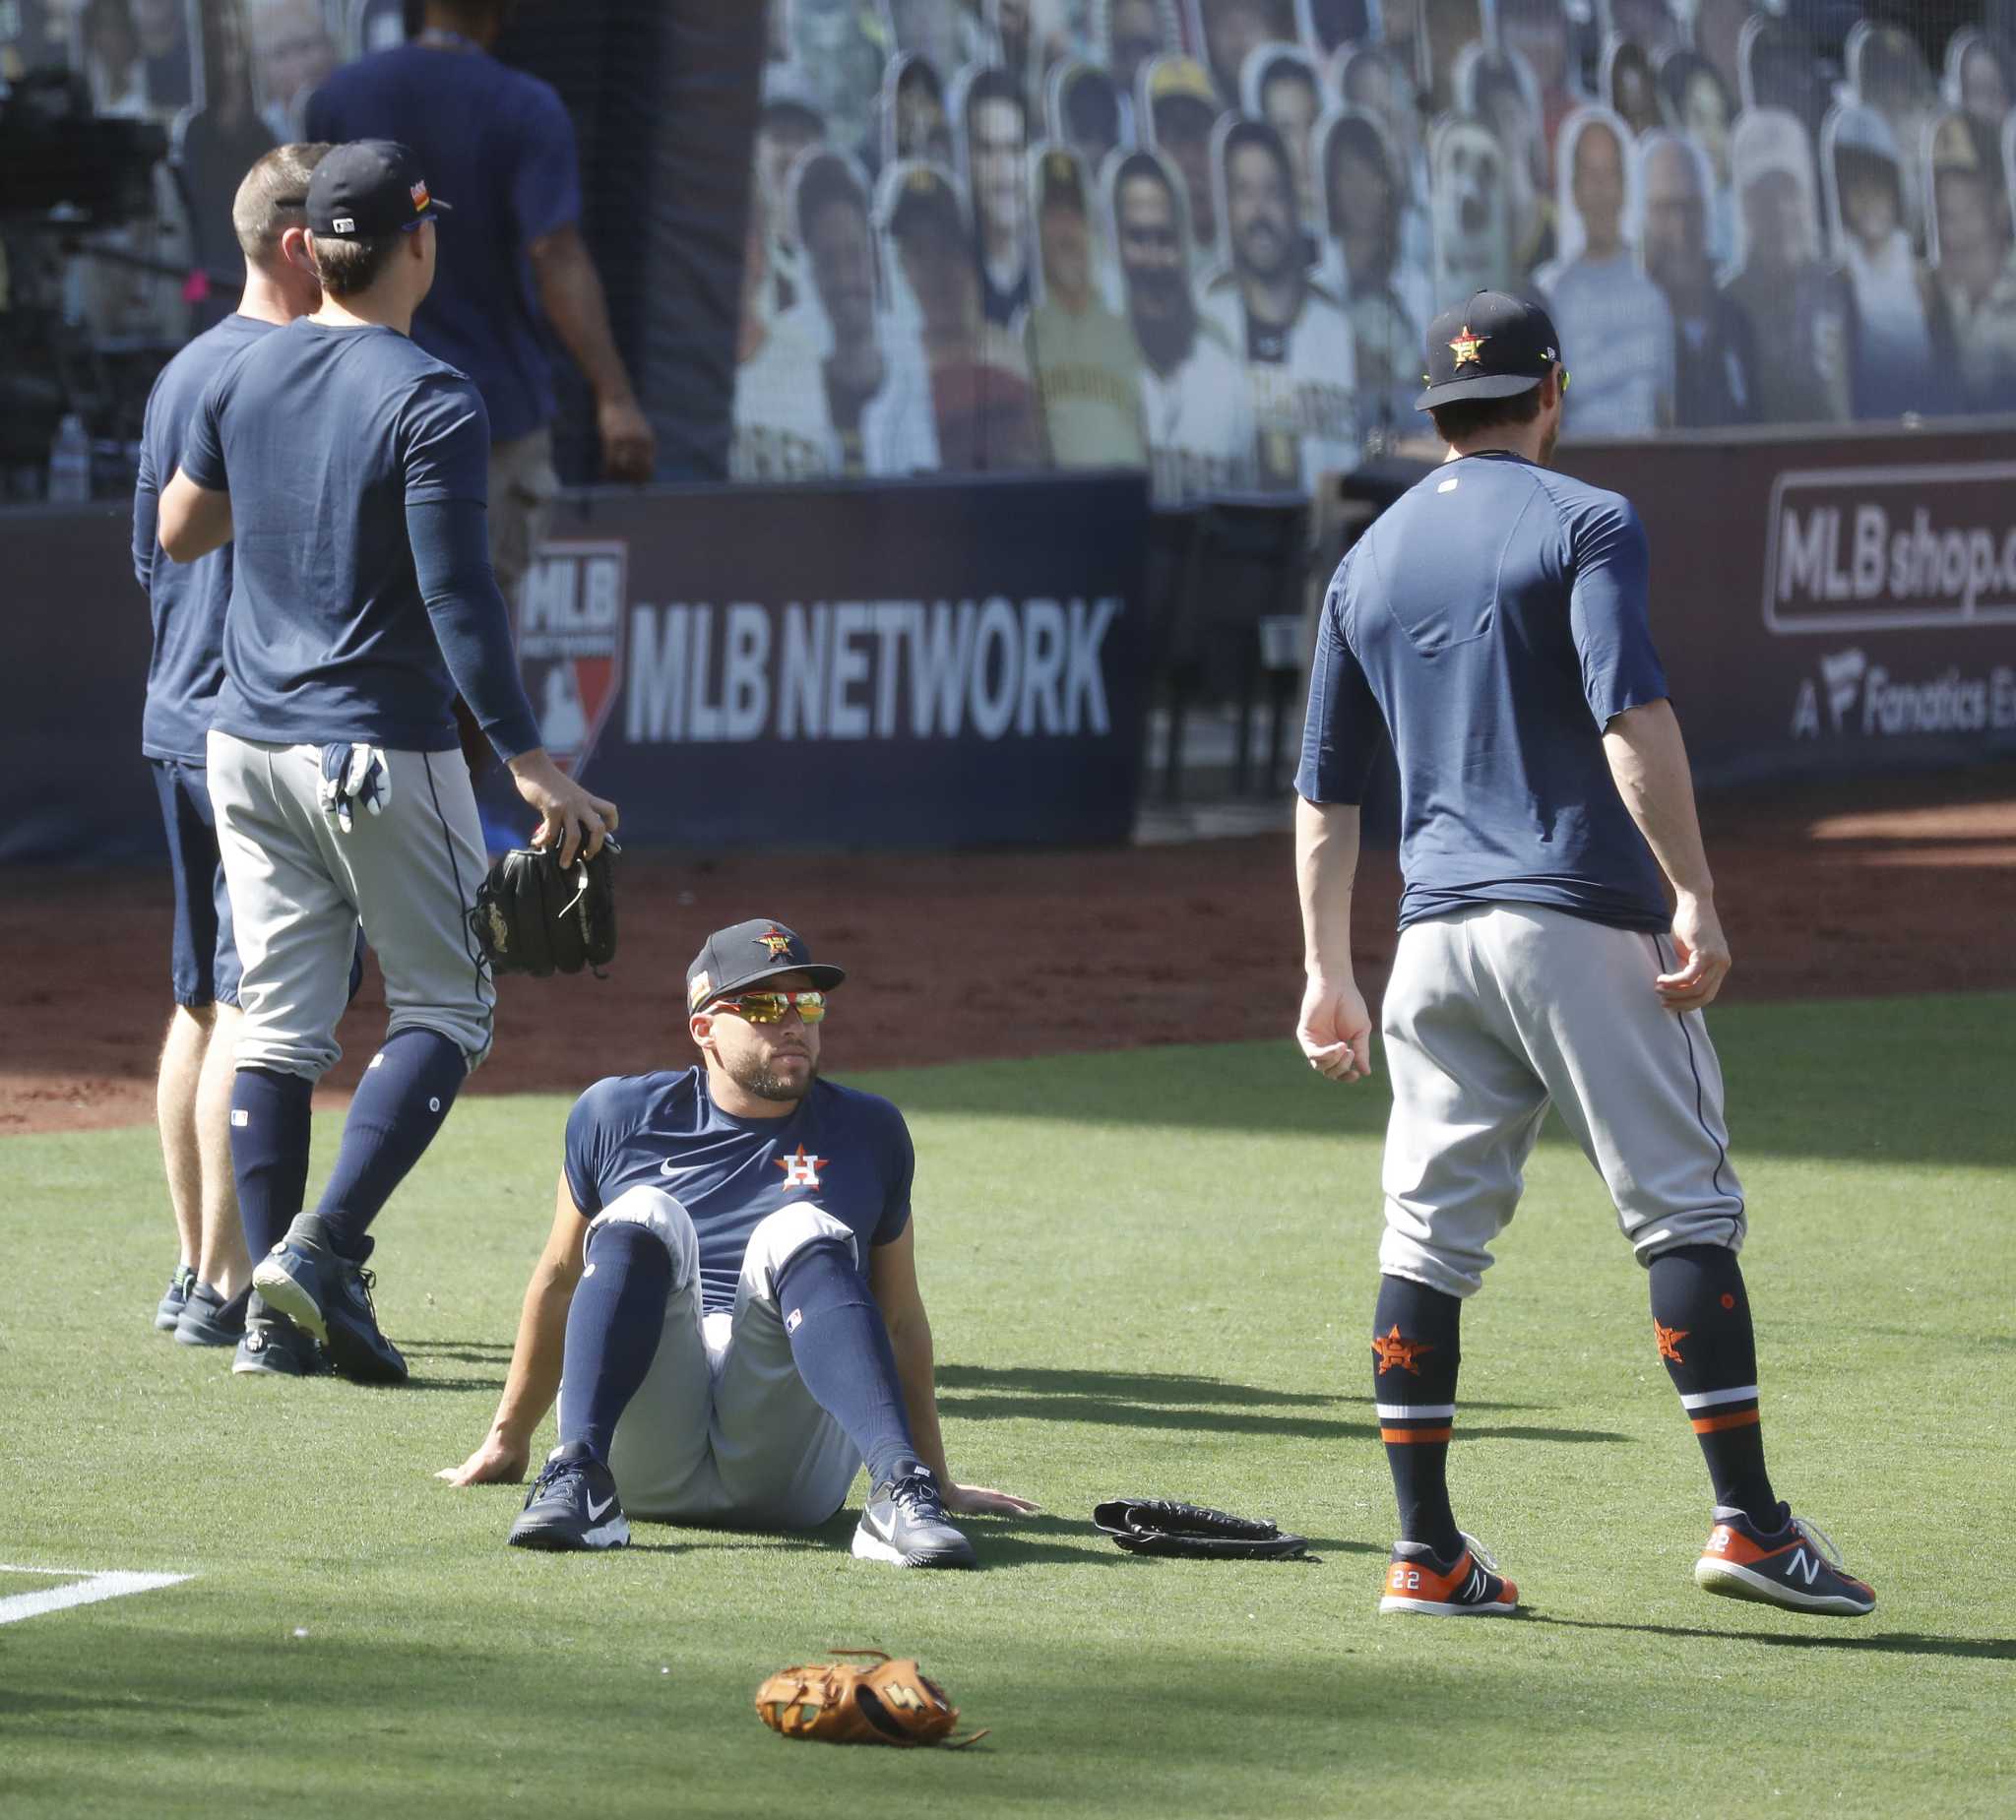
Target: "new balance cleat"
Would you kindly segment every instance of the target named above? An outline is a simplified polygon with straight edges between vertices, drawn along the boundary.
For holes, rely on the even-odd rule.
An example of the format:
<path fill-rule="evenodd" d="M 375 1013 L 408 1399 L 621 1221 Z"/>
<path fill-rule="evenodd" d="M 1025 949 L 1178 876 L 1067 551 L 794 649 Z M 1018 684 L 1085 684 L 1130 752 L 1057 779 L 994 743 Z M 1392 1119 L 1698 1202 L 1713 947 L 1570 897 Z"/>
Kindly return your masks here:
<path fill-rule="evenodd" d="M 157 1331 L 170 1333 L 175 1331 L 185 1304 L 188 1290 L 197 1281 L 195 1271 L 187 1265 L 178 1265 L 172 1274 L 167 1287 L 158 1305 L 154 1324 Z"/>
<path fill-rule="evenodd" d="M 1871 1587 L 1848 1573 L 1838 1548 L 1825 1534 L 1780 1505 L 1781 1529 L 1767 1534 L 1740 1510 L 1717 1506 L 1714 1529 L 1695 1567 L 1695 1584 L 1706 1592 L 1819 1615 L 1863 1616 L 1873 1611 L 1877 1599 Z"/>
<path fill-rule="evenodd" d="M 865 1505 L 850 1545 L 854 1557 L 907 1567 L 969 1568 L 977 1565 L 976 1553 L 966 1536 L 947 1520 L 934 1475 L 919 1465 L 907 1474 L 875 1487 Z"/>
<path fill-rule="evenodd" d="M 1463 1548 L 1453 1561 L 1444 1563 L 1425 1543 L 1399 1541 L 1392 1548 L 1379 1609 L 1383 1613 L 1406 1613 L 1436 1616 L 1510 1615 L 1518 1610 L 1517 1585 L 1496 1573 L 1496 1563 L 1475 1537 L 1462 1532 Z"/>
<path fill-rule="evenodd" d="M 612 1475 L 584 1442 L 576 1442 L 555 1450 L 538 1475 L 508 1536 L 509 1545 L 554 1551 L 575 1551 L 622 1547 L 630 1542 L 630 1527 L 620 1505 Z"/>
<path fill-rule="evenodd" d="M 319 1216 L 303 1213 L 292 1221 L 284 1239 L 254 1268 L 253 1284 L 268 1306 L 323 1345 L 336 1371 L 359 1383 L 404 1384 L 409 1374 L 405 1358 L 379 1328 L 371 1295 L 374 1274 L 337 1253 L 328 1242 L 326 1224 Z"/>
<path fill-rule="evenodd" d="M 215 1287 L 198 1280 L 190 1288 L 173 1335 L 177 1343 L 187 1346 L 216 1348 L 235 1345 L 244 1335 L 249 1289 L 243 1290 L 226 1301 Z"/>
<path fill-rule="evenodd" d="M 234 1374 L 259 1374 L 298 1377 L 319 1375 L 328 1368 L 321 1349 L 309 1333 L 270 1311 L 255 1291 L 247 1303 L 244 1337 L 238 1342 L 231 1368 Z"/>

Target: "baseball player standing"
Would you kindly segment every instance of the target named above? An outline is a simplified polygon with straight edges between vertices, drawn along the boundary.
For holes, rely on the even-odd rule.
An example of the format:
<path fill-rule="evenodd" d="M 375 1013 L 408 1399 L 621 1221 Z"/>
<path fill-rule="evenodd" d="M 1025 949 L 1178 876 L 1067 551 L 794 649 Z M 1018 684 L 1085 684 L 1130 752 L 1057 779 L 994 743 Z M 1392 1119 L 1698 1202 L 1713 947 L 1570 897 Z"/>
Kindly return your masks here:
<path fill-rule="evenodd" d="M 179 1264 L 157 1310 L 156 1326 L 189 1345 L 224 1345 L 241 1335 L 250 1273 L 229 1167 L 229 1104 L 233 1048 L 237 1035 L 239 968 L 206 770 L 205 745 L 211 714 L 222 680 L 222 627 L 233 575 L 228 545 L 186 565 L 162 559 L 156 530 L 159 488 L 175 469 L 191 418 L 213 379 L 239 351 L 317 307 L 322 294 L 306 250 L 304 210 L 309 176 L 327 147 L 288 144 L 262 155 L 237 185 L 230 218 L 244 259 L 245 282 L 236 310 L 183 347 L 162 370 L 148 400 L 134 502 L 133 558 L 136 576 L 149 596 L 155 638 L 141 731 L 164 817 L 174 897 L 171 984 L 176 1006 L 163 1043 L 158 1081 L 158 1121 L 180 1242 Z"/>
<path fill-rule="evenodd" d="M 624 1545 L 630 1510 L 656 1519 L 818 1527 L 839 1509 L 863 1462 L 871 1489 L 851 1545 L 854 1556 L 900 1566 L 969 1568 L 976 1555 L 947 1513 L 1016 1515 L 1036 1507 L 1014 1495 L 951 1481 L 934 1400 L 932 1335 L 916 1281 L 911 1200 L 914 1156 L 903 1116 L 887 1099 L 819 1079 L 822 1025 L 844 969 L 815 961 L 800 935 L 763 918 L 713 934 L 687 971 L 689 1031 L 703 1057 L 699 1068 L 599 1081 L 580 1098 L 569 1119 L 553 1227 L 528 1289 L 507 1385 L 490 1434 L 463 1465 L 439 1475 L 461 1485 L 522 1478 L 534 1433 L 559 1394 L 559 1438 L 509 1536 L 513 1545 L 572 1551 Z"/>
<path fill-rule="evenodd" d="M 1382 516 L 1339 565 L 1321 618 L 1297 786 L 1296 858 L 1307 978 L 1297 1036 L 1313 1067 L 1332 1081 L 1362 1080 L 1370 1069 L 1370 1017 L 1352 973 L 1350 918 L 1361 801 L 1382 722 L 1392 734 L 1402 783 L 1402 930 L 1381 1020 L 1395 1096 L 1383 1167 L 1385 1225 L 1373 1335 L 1375 1402 L 1402 1516 L 1380 1609 L 1458 1616 L 1515 1611 L 1518 1591 L 1454 1519 L 1444 1476 L 1457 1388 L 1460 1317 L 1519 1201 L 1523 1166 L 1551 1103 L 1604 1178 L 1649 1282 L 1656 1345 L 1699 1439 L 1715 1492 L 1714 1528 L 1694 1574 L 1704 1590 L 1808 1612 L 1864 1616 L 1875 1594 L 1846 1571 L 1831 1543 L 1777 1499 L 1765 1468 L 1750 1306 L 1736 1256 L 1747 1226 L 1742 1191 L 1729 1158 L 1721 1074 L 1702 1016 L 1731 965 L 1700 837 L 1684 749 L 1647 621 L 1647 539 L 1627 500 L 1548 471 L 1568 382 L 1553 325 L 1538 307 L 1482 290 L 1428 330 L 1426 408 L 1449 458 Z"/>
<path fill-rule="evenodd" d="M 488 561 L 485 505 L 490 430 L 473 384 L 413 345 L 407 331 L 433 278 L 437 212 L 411 152 L 388 141 L 338 146 L 317 166 L 307 192 L 309 246 L 325 294 L 318 311 L 250 346 L 206 393 L 159 509 L 160 541 L 175 561 L 190 561 L 234 538 L 234 586 L 224 630 L 224 677 L 207 741 L 210 778 L 243 972 L 243 1020 L 231 1104 L 232 1161 L 260 1303 L 248 1315 L 247 1350 L 283 1373 L 311 1369 L 317 1341 L 341 1372 L 363 1381 L 402 1382 L 406 1361 L 379 1329 L 370 1299 L 369 1225 L 440 1127 L 464 1079 L 489 1050 L 494 990 L 465 921 L 485 867 L 480 824 L 450 708 L 458 688 L 541 822 L 536 837 L 569 866 L 616 827 L 616 809 L 561 775 L 543 750 L 517 672 L 506 610 Z M 359 916 L 380 959 L 391 1015 L 388 1036 L 354 1095 L 335 1167 L 317 1212 L 304 1214 L 312 1085 L 336 1061 L 354 925 Z"/>

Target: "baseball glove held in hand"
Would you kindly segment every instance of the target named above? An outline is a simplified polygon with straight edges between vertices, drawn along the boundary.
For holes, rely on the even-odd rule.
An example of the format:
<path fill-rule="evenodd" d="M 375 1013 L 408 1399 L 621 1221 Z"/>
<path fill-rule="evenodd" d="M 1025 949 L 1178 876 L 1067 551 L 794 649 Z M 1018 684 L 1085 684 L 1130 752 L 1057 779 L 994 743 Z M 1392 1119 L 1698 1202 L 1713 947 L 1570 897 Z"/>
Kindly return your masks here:
<path fill-rule="evenodd" d="M 865 1669 L 843 1663 L 800 1664 L 772 1674 L 757 1691 L 754 1704 L 762 1722 L 784 1736 L 841 1743 L 880 1743 L 905 1748 L 936 1744 L 961 1749 L 986 1735 L 985 1729 L 957 1740 L 950 1737 L 960 1716 L 939 1686 L 922 1675 L 914 1659 L 893 1659 L 880 1650 L 835 1650 L 833 1654 L 873 1659 L 875 1665 Z"/>
<path fill-rule="evenodd" d="M 608 839 L 593 858 L 580 858 L 563 872 L 553 851 L 519 847 L 500 855 L 480 885 L 469 918 L 471 929 L 495 974 L 521 973 L 543 978 L 554 973 L 576 973 L 586 966 L 598 972 L 613 958 L 617 946 L 612 857 L 621 849 Z"/>

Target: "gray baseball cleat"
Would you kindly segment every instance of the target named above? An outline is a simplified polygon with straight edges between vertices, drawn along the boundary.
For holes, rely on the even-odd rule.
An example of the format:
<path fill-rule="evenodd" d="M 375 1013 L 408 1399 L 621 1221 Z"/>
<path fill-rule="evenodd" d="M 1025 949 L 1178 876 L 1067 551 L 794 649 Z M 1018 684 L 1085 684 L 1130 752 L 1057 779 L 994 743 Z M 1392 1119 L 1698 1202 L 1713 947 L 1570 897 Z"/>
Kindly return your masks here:
<path fill-rule="evenodd" d="M 867 1501 L 851 1541 L 853 1557 L 907 1567 L 971 1568 L 977 1565 L 976 1553 L 966 1536 L 947 1520 L 937 1483 L 928 1469 L 914 1465 L 910 1472 L 876 1486 Z"/>

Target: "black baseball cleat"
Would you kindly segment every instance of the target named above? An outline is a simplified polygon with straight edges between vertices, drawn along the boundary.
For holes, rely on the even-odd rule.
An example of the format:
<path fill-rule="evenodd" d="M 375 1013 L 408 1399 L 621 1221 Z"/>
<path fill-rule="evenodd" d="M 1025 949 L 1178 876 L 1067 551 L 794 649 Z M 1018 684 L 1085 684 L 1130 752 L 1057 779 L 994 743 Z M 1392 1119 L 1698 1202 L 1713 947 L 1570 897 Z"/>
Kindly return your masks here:
<path fill-rule="evenodd" d="M 238 1342 L 231 1368 L 234 1374 L 258 1374 L 296 1377 L 320 1375 L 328 1368 L 321 1349 L 309 1333 L 272 1312 L 255 1291 L 247 1302 L 244 1337 Z"/>
<path fill-rule="evenodd" d="M 937 1483 L 929 1470 L 917 1465 L 909 1472 L 872 1489 L 850 1543 L 853 1557 L 907 1567 L 970 1568 L 977 1565 L 976 1553 L 966 1536 L 947 1520 Z"/>
<path fill-rule="evenodd" d="M 1714 1513 L 1715 1526 L 1694 1570 L 1696 1585 L 1706 1592 L 1779 1606 L 1785 1609 L 1818 1615 L 1864 1616 L 1873 1610 L 1877 1600 L 1872 1588 L 1848 1573 L 1839 1550 L 1826 1535 L 1780 1504 L 1777 1514 L 1782 1523 L 1776 1531 L 1765 1531 L 1740 1510 L 1718 1506 Z"/>
<path fill-rule="evenodd" d="M 175 1332 L 186 1301 L 188 1289 L 197 1282 L 195 1270 L 187 1265 L 178 1265 L 172 1274 L 167 1287 L 157 1307 L 154 1324 L 157 1331 L 170 1333 Z"/>
<path fill-rule="evenodd" d="M 556 1448 L 540 1471 L 508 1537 L 509 1545 L 552 1551 L 575 1551 L 623 1547 L 630 1542 L 630 1527 L 620 1505 L 612 1475 L 584 1441 Z"/>
<path fill-rule="evenodd" d="M 250 1289 L 242 1290 L 227 1301 L 214 1287 L 199 1281 L 190 1286 L 174 1334 L 176 1342 L 186 1346 L 215 1348 L 234 1345 L 243 1337 Z"/>
<path fill-rule="evenodd" d="M 326 1225 L 320 1216 L 304 1213 L 293 1219 L 284 1237 L 255 1268 L 252 1284 L 270 1309 L 285 1318 L 324 1347 L 336 1371 L 357 1383 L 397 1384 L 406 1382 L 410 1372 L 404 1357 L 379 1328 L 370 1292 L 375 1274 L 336 1253 L 328 1243 Z"/>

